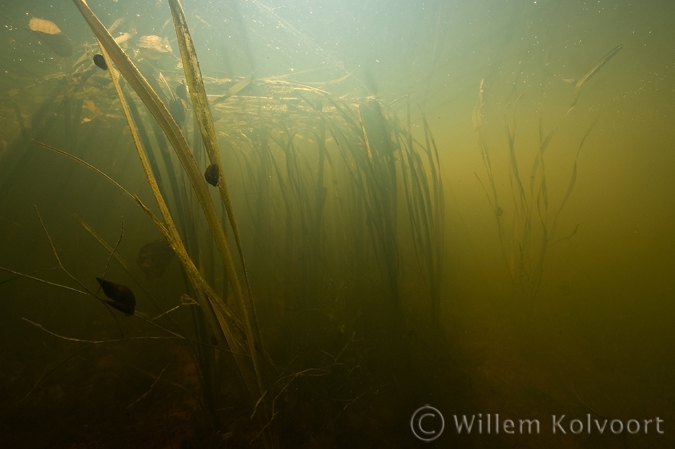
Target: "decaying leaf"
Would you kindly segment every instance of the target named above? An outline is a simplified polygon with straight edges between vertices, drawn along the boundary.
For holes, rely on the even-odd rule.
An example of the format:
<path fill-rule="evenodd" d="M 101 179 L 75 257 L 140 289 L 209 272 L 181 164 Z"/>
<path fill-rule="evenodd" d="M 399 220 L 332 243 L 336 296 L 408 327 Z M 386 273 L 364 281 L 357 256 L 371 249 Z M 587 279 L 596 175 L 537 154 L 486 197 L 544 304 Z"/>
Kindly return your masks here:
<path fill-rule="evenodd" d="M 151 59 L 158 59 L 165 53 L 172 53 L 172 49 L 168 40 L 168 39 L 155 35 L 149 35 L 145 36 L 140 36 L 138 46 L 141 53 L 144 57 Z"/>
<path fill-rule="evenodd" d="M 68 36 L 62 32 L 58 26 L 49 20 L 33 17 L 29 22 L 29 29 L 46 45 L 56 54 L 63 57 L 67 57 L 71 56 L 73 51 L 71 42 Z"/>
<path fill-rule="evenodd" d="M 125 32 L 114 38 L 115 41 L 119 44 L 121 44 L 127 41 L 133 37 L 134 33 L 126 32 Z"/>

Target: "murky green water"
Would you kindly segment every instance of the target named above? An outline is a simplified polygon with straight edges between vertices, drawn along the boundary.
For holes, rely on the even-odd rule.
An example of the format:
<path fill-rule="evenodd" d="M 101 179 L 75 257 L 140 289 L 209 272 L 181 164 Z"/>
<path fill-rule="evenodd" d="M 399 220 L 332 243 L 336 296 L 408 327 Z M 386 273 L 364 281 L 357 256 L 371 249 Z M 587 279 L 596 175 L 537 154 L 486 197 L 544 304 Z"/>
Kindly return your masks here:
<path fill-rule="evenodd" d="M 165 222 L 150 189 L 109 75 L 91 60 L 100 50 L 89 27 L 72 2 L 13 2 L 3 6 L 0 55 L 0 443 L 4 447 L 266 447 L 663 448 L 673 447 L 674 364 L 673 359 L 673 228 L 675 77 L 671 4 L 665 2 L 600 1 L 342 2 L 185 2 L 183 6 L 198 55 L 241 238 L 255 319 L 243 315 L 190 180 L 142 102 L 132 94 L 141 121 L 135 122 L 183 244 L 218 304 L 238 318 L 216 324 L 156 225 L 136 202 L 102 174 L 32 139 L 74 156 L 104 172 Z M 167 1 L 138 6 L 121 0 L 90 5 L 176 117 L 202 173 L 209 165 L 189 99 L 175 92 L 185 78 Z M 31 17 L 52 21 L 70 41 L 72 57 L 57 56 L 48 36 L 29 31 Z M 114 299 L 98 291 L 97 277 L 130 288 L 136 302 L 133 316 Z M 240 281 L 247 284 L 230 227 L 224 224 Z M 207 184 L 219 220 L 228 220 L 216 187 Z M 246 322 L 260 327 L 262 339 L 249 346 Z"/>

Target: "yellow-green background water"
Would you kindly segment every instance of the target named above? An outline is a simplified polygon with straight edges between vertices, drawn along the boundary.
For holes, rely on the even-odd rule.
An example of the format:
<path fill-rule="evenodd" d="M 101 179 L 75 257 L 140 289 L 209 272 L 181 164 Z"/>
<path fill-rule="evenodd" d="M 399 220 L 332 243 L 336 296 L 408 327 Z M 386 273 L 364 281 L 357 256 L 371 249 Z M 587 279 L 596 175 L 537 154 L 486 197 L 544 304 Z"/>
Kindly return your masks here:
<path fill-rule="evenodd" d="M 259 240 L 272 248 L 284 229 L 279 218 L 270 218 L 279 234 L 257 236 L 247 214 L 255 199 L 232 167 L 232 188 L 252 266 L 253 290 L 271 358 L 291 371 L 322 367 L 321 352 L 336 354 L 348 347 L 346 366 L 329 385 L 295 382 L 280 398 L 282 447 L 449 447 L 672 448 L 675 393 L 673 256 L 675 139 L 675 34 L 672 30 L 673 5 L 665 1 L 575 1 L 373 2 L 184 2 L 204 76 L 219 78 L 254 75 L 312 84 L 355 102 L 372 95 L 406 121 L 405 97 L 421 105 L 438 145 L 445 200 L 440 336 L 432 331 L 427 288 L 410 242 L 401 247 L 400 306 L 390 305 L 381 269 L 367 250 L 360 273 L 340 250 L 344 243 L 335 209 L 324 214 L 327 261 L 316 268 L 322 307 L 307 306 L 307 273 L 300 255 L 288 255 L 288 246 L 261 255 Z M 252 412 L 237 380 L 224 381 L 224 396 L 238 399 L 227 403 L 214 441 L 201 402 L 199 376 L 189 352 L 175 341 L 145 340 L 98 344 L 67 341 L 45 332 L 86 340 L 118 339 L 119 326 L 97 300 L 3 272 L 0 276 L 0 444 L 7 447 L 207 447 L 238 447 L 248 434 L 238 423 Z M 59 86 L 49 76 L 67 71 L 94 37 L 71 2 L 30 1 L 4 4 L 0 37 L 0 266 L 27 274 L 57 265 L 33 206 L 37 206 L 66 268 L 92 288 L 109 255 L 72 218 L 76 213 L 113 245 L 124 217 L 124 237 L 118 251 L 134 269 L 139 246 L 160 237 L 140 208 L 98 175 L 36 145 L 23 144 L 13 101 L 27 124 Z M 534 264 L 517 265 L 527 253 L 536 260 L 537 246 L 525 253 L 514 236 L 518 235 L 506 126 L 515 134 L 515 148 L 525 188 L 542 140 L 559 124 L 544 155 L 550 219 L 565 198 L 580 142 L 597 119 L 578 156 L 575 188 L 559 215 L 542 267 L 541 287 L 524 299 L 512 274 L 521 266 L 531 275 Z M 110 108 L 86 112 L 73 137 L 57 126 L 35 137 L 80 157 L 103 170 L 148 204 L 154 204 L 118 106 L 112 99 L 97 99 L 94 90 L 88 100 Z M 108 27 L 119 17 L 127 18 L 119 31 L 174 37 L 167 2 L 139 5 L 121 0 L 90 5 Z M 664 419 L 663 432 L 551 434 L 551 414 L 572 419 Z M 452 416 L 480 414 L 515 419 L 541 419 L 540 435 L 456 434 Z M 176 305 L 184 289 L 176 260 L 161 279 L 144 285 L 160 303 L 156 311 L 147 297 L 138 295 L 138 309 L 153 316 Z M 53 21 L 73 40 L 75 55 L 60 59 L 27 31 L 28 13 Z M 420 443 L 409 429 L 412 412 L 427 403 L 438 408 L 446 418 L 446 430 L 434 443 Z M 501 239 L 474 122 L 481 80 L 485 83 L 480 128 L 487 149 L 503 214 Z M 139 320 L 116 314 L 125 337 L 163 335 Z M 577 82 L 618 45 L 623 48 L 582 85 L 578 102 L 568 113 Z M 56 269 L 33 274 L 61 284 L 71 282 Z M 175 75 L 177 58 L 165 56 L 153 64 Z M 126 275 L 113 261 L 108 276 L 124 280 Z M 413 133 L 423 133 L 420 116 L 413 113 Z M 52 120 L 63 120 L 63 110 L 56 108 Z M 401 316 L 389 321 L 394 307 L 400 307 Z M 189 327 L 187 311 L 176 319 Z M 320 85 L 349 74 L 345 82 Z"/>

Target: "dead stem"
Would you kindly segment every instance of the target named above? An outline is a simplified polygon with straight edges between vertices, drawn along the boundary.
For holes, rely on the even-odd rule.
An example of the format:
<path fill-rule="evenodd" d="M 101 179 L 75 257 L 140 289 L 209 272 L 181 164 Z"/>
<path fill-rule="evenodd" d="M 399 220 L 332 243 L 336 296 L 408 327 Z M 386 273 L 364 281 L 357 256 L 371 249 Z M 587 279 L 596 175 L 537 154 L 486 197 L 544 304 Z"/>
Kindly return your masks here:
<path fill-rule="evenodd" d="M 34 385 L 30 390 L 19 402 L 20 404 L 27 399 L 37 388 L 47 377 L 57 370 L 76 355 L 81 349 L 77 349 L 79 350 L 75 351 L 70 355 L 59 363 L 53 368 L 44 374 Z"/>
<path fill-rule="evenodd" d="M 86 295 L 90 294 L 89 292 L 78 290 L 77 289 L 60 284 L 55 283 L 39 278 L 3 267 L 0 267 L 0 271 L 1 270 L 14 274 L 18 277 L 23 277 L 40 282 L 53 286 L 73 291 L 82 294 Z M 2 282 L 8 282 L 11 280 L 16 279 L 16 277 L 5 281 Z M 51 267 L 50 269 L 61 268 L 59 267 Z M 42 271 L 41 269 L 37 271 Z"/>
<path fill-rule="evenodd" d="M 50 235 L 43 221 L 38 209 L 36 205 L 34 205 L 35 210 L 39 221 L 44 232 L 48 240 L 53 253 L 62 271 L 75 282 L 84 290 L 90 295 L 99 300 L 103 304 L 114 319 L 119 329 L 121 334 L 123 335 L 122 329 L 120 324 L 117 318 L 110 308 L 107 303 L 90 290 L 80 281 L 67 270 L 63 265 L 57 252 Z"/>
<path fill-rule="evenodd" d="M 275 383 L 275 385 L 284 379 L 291 378 L 276 395 L 272 401 L 271 416 L 263 427 L 252 440 L 253 441 L 257 440 L 273 422 L 279 412 L 275 410 L 276 406 L 276 401 L 279 397 L 297 378 L 303 376 L 318 377 L 331 374 L 331 370 L 316 368 L 311 368 L 280 378 Z M 258 406 L 262 402 L 262 398 L 266 395 L 267 391 L 266 391 L 257 402 L 251 416 L 251 420 L 255 416 Z"/>
<path fill-rule="evenodd" d="M 50 267 L 37 270 L 31 272 L 26 274 L 18 273 L 8 269 L 1 267 L 0 266 L 0 270 L 6 271 L 16 275 L 6 280 L 0 281 L 0 285 L 18 279 L 22 277 L 30 277 L 29 275 L 40 272 L 60 268 L 57 266 L 55 267 Z M 43 282 L 47 282 L 37 278 L 32 278 Z"/>
<path fill-rule="evenodd" d="M 323 353 L 331 357 L 332 358 L 334 363 L 337 363 L 339 359 L 344 353 L 347 348 L 354 342 L 362 341 L 361 340 L 361 339 L 357 340 L 354 338 L 356 332 L 353 332 L 351 337 L 349 341 L 345 344 L 337 356 L 333 356 L 333 355 L 326 351 L 320 351 Z"/>
<path fill-rule="evenodd" d="M 96 231 L 77 215 L 73 214 L 74 219 L 78 221 L 83 228 L 106 250 L 112 253 L 120 267 L 133 279 L 137 286 L 141 291 L 153 304 L 159 311 L 163 310 L 153 295 L 148 290 L 143 283 L 130 268 L 124 259 L 106 242 L 96 233 Z M 173 319 L 169 318 L 171 322 L 176 328 L 180 330 L 179 326 Z"/>
<path fill-rule="evenodd" d="M 139 340 L 178 340 L 193 343 L 204 346 L 213 348 L 220 351 L 235 354 L 233 351 L 221 348 L 217 346 L 193 340 L 172 332 L 142 317 L 138 317 L 150 323 L 172 335 L 170 336 L 152 336 L 130 337 L 125 337 L 117 339 L 103 340 L 89 340 L 66 336 L 58 334 L 47 329 L 40 324 L 32 321 L 22 316 L 22 319 L 47 333 L 63 340 L 84 343 L 95 344 L 116 343 Z M 246 356 L 248 355 L 240 353 L 237 355 Z"/>
<path fill-rule="evenodd" d="M 121 230 L 120 235 L 108 258 L 102 275 L 101 278 L 104 279 L 111 260 L 113 256 L 114 256 L 119 245 L 120 244 L 124 234 L 124 220 L 122 216 L 121 225 Z M 97 291 L 97 294 L 100 289 L 100 285 Z"/>
<path fill-rule="evenodd" d="M 353 399 L 346 400 L 342 400 L 342 402 L 347 402 L 346 404 L 340 411 L 336 416 L 333 421 L 336 421 L 348 407 L 352 405 L 368 393 L 368 391 L 363 392 Z"/>
<path fill-rule="evenodd" d="M 112 178 L 99 169 L 87 162 L 73 155 L 41 142 L 34 140 L 34 142 L 43 147 L 57 153 L 72 159 L 99 174 L 112 183 L 133 200 L 139 203 L 144 210 L 153 218 L 153 221 L 157 221 L 156 216 L 146 207 L 144 205 L 137 196 L 129 192 L 125 188 Z"/>
<path fill-rule="evenodd" d="M 115 343 L 138 340 L 187 340 L 186 338 L 178 336 L 165 337 L 161 336 L 126 337 L 117 339 L 105 340 L 90 340 L 64 336 L 51 331 L 47 329 L 40 324 L 34 322 L 24 317 L 20 318 L 47 333 L 58 338 L 63 340 L 84 343 L 94 344 Z"/>
<path fill-rule="evenodd" d="M 169 363 L 164 367 L 151 385 L 149 389 L 142 395 L 136 400 L 127 406 L 127 410 L 142 400 L 150 394 L 164 373 L 175 360 L 177 356 L 177 352 Z"/>

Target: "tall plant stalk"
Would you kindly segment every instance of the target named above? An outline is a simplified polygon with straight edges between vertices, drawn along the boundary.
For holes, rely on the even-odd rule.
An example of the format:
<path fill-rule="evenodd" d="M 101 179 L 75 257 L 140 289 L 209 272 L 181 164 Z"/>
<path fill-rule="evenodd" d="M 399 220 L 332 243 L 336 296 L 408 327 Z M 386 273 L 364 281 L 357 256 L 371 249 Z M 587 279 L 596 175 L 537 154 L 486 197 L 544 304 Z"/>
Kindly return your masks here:
<path fill-rule="evenodd" d="M 495 178 L 495 172 L 484 133 L 482 110 L 484 103 L 484 80 L 480 82 L 478 98 L 473 113 L 474 126 L 487 179 L 486 186 L 480 179 L 496 220 L 501 248 L 505 258 L 510 279 L 525 307 L 527 319 L 530 313 L 541 286 L 546 258 L 552 244 L 562 239 L 556 240 L 558 218 L 565 207 L 574 189 L 577 177 L 579 153 L 597 122 L 597 117 L 588 127 L 577 148 L 564 197 L 557 208 L 551 203 L 544 155 L 562 124 L 576 106 L 585 83 L 622 49 L 620 44 L 604 56 L 575 84 L 575 90 L 570 106 L 549 131 L 545 132 L 541 117 L 539 127 L 539 141 L 530 169 L 528 187 L 520 172 L 518 156 L 516 125 L 517 108 L 522 96 L 517 97 L 513 103 L 513 116 L 510 120 L 505 113 L 505 127 L 508 151 L 507 175 L 509 179 L 510 190 L 499 192 Z M 576 232 L 576 227 L 571 234 L 563 239 L 573 236 Z M 506 221 L 511 218 L 510 229 Z M 511 203 L 503 199 L 510 197 Z"/>
<path fill-rule="evenodd" d="M 227 341 L 244 379 L 254 400 L 258 401 L 267 390 L 261 335 L 250 296 L 245 298 L 223 228 L 201 172 L 184 136 L 163 102 L 103 25 L 83 0 L 73 0 L 96 36 L 109 59 L 113 62 L 125 79 L 133 88 L 162 128 L 173 147 L 191 183 L 207 222 L 232 288 L 244 330 L 243 336 L 237 334 L 231 323 L 226 320 L 223 311 L 227 310 L 225 303 L 204 280 L 185 250 L 176 227 L 143 151 L 121 89 L 113 76 L 115 86 L 128 118 L 130 128 L 147 178 L 163 217 L 164 223 L 155 222 L 176 253 L 190 280 L 217 340 L 223 344 Z M 239 246 L 239 252 L 245 272 L 242 249 L 227 187 L 227 182 L 217 146 L 215 135 L 197 59 L 180 3 L 176 0 L 171 0 L 170 4 L 194 109 L 211 162 L 219 167 L 219 189 Z M 253 362 L 254 377 L 250 375 L 248 358 L 240 352 L 244 349 Z M 267 431 L 265 441 L 267 446 L 274 445 L 275 438 Z M 263 400 L 263 417 L 266 422 L 270 422 L 271 418 Z"/>

